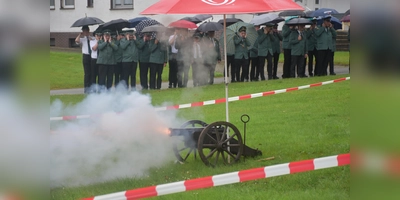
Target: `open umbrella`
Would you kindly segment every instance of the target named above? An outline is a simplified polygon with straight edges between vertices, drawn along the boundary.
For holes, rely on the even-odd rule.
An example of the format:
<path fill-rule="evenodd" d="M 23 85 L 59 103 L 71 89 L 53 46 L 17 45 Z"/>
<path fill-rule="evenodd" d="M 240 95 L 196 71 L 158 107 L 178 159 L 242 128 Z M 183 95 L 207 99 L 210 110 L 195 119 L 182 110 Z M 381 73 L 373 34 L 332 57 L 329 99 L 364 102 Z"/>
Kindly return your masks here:
<path fill-rule="evenodd" d="M 197 14 L 199 15 L 195 15 L 194 17 L 202 21 L 206 20 L 210 18 L 213 18 L 213 16 L 209 14 Z"/>
<path fill-rule="evenodd" d="M 291 25 L 311 25 L 312 23 L 310 19 L 306 18 L 295 18 L 291 19 L 284 24 Z"/>
<path fill-rule="evenodd" d="M 222 30 L 224 27 L 220 23 L 214 22 L 207 22 L 202 24 L 196 29 L 201 32 L 216 31 Z"/>
<path fill-rule="evenodd" d="M 256 16 L 250 21 L 250 24 L 259 25 L 265 24 L 268 23 L 278 23 L 284 21 L 284 19 L 283 18 L 278 16 L 278 14 L 274 13 L 266 13 L 268 14 L 264 14 Z"/>
<path fill-rule="evenodd" d="M 162 24 L 157 21 L 153 19 L 149 19 L 151 20 L 144 20 L 138 23 L 135 27 L 137 34 L 141 34 L 142 31 L 145 27 L 158 24 Z"/>
<path fill-rule="evenodd" d="M 350 15 L 350 9 L 346 11 L 345 14 L 346 15 Z"/>
<path fill-rule="evenodd" d="M 71 27 L 80 27 L 84 26 L 100 24 L 104 23 L 103 21 L 98 18 L 94 17 L 87 17 L 86 15 L 86 17 L 78 19 L 78 20 L 73 23 Z"/>
<path fill-rule="evenodd" d="M 345 16 L 339 21 L 344 22 L 350 22 L 350 14 Z"/>
<path fill-rule="evenodd" d="M 226 21 L 226 26 L 229 26 L 238 22 L 243 22 L 243 20 L 236 18 L 226 18 L 225 23 Z M 223 24 L 224 24 L 224 20 L 222 19 L 218 21 L 218 23 Z"/>
<path fill-rule="evenodd" d="M 185 18 L 181 18 L 181 20 L 184 20 L 192 22 L 196 24 L 201 22 L 203 21 L 195 17 L 183 17 Z"/>
<path fill-rule="evenodd" d="M 322 17 L 327 15 L 338 14 L 340 13 L 334 9 L 328 8 L 320 8 L 320 9 L 313 11 L 307 12 L 307 17 Z"/>
<path fill-rule="evenodd" d="M 331 22 L 333 26 L 333 27 L 335 30 L 342 29 L 342 22 L 337 18 L 333 16 L 331 16 Z M 323 19 L 321 18 L 320 17 L 317 21 L 317 24 L 320 25 L 323 23 Z"/>
<path fill-rule="evenodd" d="M 143 11 L 139 14 L 147 15 L 156 14 L 219 14 L 223 15 L 224 21 L 224 35 L 226 35 L 226 14 L 239 14 L 258 13 L 273 12 L 287 10 L 302 10 L 304 9 L 292 0 L 276 0 L 272 1 L 248 0 L 244 1 L 226 0 L 217 2 L 213 0 L 199 0 L 195 1 L 191 0 L 160 0 Z M 229 122 L 228 95 L 228 82 L 227 73 L 225 73 L 225 90 L 226 112 L 226 121 Z M 227 61 L 226 50 L 226 46 L 227 42 L 225 40 L 224 45 L 224 60 Z M 227 72 L 227 63 L 225 62 L 224 68 Z M 223 38 L 226 40 L 227 36 Z"/>
<path fill-rule="evenodd" d="M 252 45 L 253 45 L 256 40 L 258 36 L 258 34 L 253 24 L 242 22 L 238 22 L 234 24 L 227 27 L 226 32 L 226 44 L 227 48 L 226 52 L 229 54 L 234 54 L 235 52 L 234 38 L 237 34 L 238 36 L 238 29 L 243 26 L 247 27 L 246 32 L 247 36 L 246 36 Z M 220 41 L 224 41 L 224 37 L 225 36 L 221 35 Z"/>
<path fill-rule="evenodd" d="M 285 10 L 287 11 L 283 11 L 279 13 L 280 18 L 281 17 L 292 16 L 304 16 L 306 15 L 303 10 Z"/>
<path fill-rule="evenodd" d="M 137 18 L 130 19 L 128 20 L 130 24 L 129 27 L 129 28 L 133 28 L 139 23 L 144 20 L 149 20 L 152 18 L 146 17 L 135 17 Z"/>
<path fill-rule="evenodd" d="M 156 24 L 154 25 L 148 26 L 142 29 L 144 30 L 140 31 L 143 33 L 152 32 L 164 32 L 166 31 L 166 27 L 160 24 Z"/>
<path fill-rule="evenodd" d="M 178 20 L 173 22 L 168 25 L 169 27 L 180 28 L 195 29 L 197 28 L 197 25 L 195 23 L 185 20 Z"/>
<path fill-rule="evenodd" d="M 99 28 L 97 29 L 101 30 L 110 29 L 112 31 L 118 31 L 124 28 L 130 27 L 128 26 L 130 25 L 129 21 L 122 19 L 115 19 L 117 20 L 112 20 L 99 26 Z"/>

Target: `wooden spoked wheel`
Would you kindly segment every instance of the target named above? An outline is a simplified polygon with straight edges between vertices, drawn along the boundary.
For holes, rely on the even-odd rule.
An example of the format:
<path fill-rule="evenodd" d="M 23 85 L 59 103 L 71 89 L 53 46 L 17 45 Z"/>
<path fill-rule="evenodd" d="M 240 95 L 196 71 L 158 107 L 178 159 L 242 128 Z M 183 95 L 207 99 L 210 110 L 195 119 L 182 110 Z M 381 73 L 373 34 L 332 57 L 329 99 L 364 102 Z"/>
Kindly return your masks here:
<path fill-rule="evenodd" d="M 243 151 L 244 147 L 241 134 L 240 133 L 236 126 L 228 122 L 220 121 L 209 124 L 201 133 L 199 138 L 197 147 L 199 155 L 202 160 L 206 165 L 214 167 L 218 165 L 229 165 L 239 161 Z"/>

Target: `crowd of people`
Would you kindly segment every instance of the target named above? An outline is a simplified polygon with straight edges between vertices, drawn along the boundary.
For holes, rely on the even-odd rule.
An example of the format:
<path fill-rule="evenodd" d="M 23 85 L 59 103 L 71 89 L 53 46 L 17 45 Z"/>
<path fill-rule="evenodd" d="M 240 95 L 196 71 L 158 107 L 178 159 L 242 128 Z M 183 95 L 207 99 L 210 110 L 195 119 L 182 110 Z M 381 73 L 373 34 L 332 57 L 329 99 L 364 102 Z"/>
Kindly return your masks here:
<path fill-rule="evenodd" d="M 138 34 L 131 30 L 113 32 L 105 29 L 101 32 L 94 32 L 92 37 L 88 26 L 84 26 L 74 42 L 82 46 L 84 73 L 84 83 L 85 93 L 108 91 L 113 86 L 120 86 L 132 90 L 136 90 L 136 80 L 137 66 L 139 66 L 140 83 L 142 90 L 153 89 L 161 89 L 163 68 L 169 63 L 169 88 L 183 88 L 188 86 L 190 66 L 192 68 L 193 87 L 213 84 L 216 65 L 221 62 L 221 47 L 219 42 L 215 37 L 215 32 L 211 31 L 203 33 L 196 31 L 193 35 L 188 29 L 176 28 L 170 33 L 144 33 Z M 277 24 L 268 23 L 262 26 L 254 26 L 258 35 L 255 42 L 251 43 L 247 37 L 245 25 L 239 28 L 233 39 L 235 50 L 234 55 L 227 54 L 228 73 L 232 82 L 242 82 L 279 79 L 277 72 L 280 53 L 282 47 L 284 56 L 283 73 L 282 78 L 288 78 L 315 76 L 326 76 L 329 64 L 329 75 L 335 75 L 333 58 L 336 47 L 336 32 L 328 16 L 323 18 L 322 26 L 317 26 L 316 20 L 312 21 L 312 25 L 306 29 L 304 25 L 284 25 L 280 33 L 277 28 Z M 264 73 L 265 63 L 267 67 L 267 77 Z M 308 68 L 308 76 L 306 74 L 306 64 Z"/>

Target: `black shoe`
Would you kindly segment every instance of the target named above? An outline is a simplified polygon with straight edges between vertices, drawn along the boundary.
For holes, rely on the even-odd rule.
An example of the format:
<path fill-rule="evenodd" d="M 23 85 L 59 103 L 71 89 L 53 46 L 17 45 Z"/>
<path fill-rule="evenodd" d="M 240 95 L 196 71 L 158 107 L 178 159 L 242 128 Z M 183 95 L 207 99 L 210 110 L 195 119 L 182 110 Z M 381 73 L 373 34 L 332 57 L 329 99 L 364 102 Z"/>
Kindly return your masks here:
<path fill-rule="evenodd" d="M 168 88 L 172 88 L 171 84 L 170 86 L 169 84 Z"/>
<path fill-rule="evenodd" d="M 268 80 L 272 80 L 274 78 L 272 76 L 268 76 Z"/>
<path fill-rule="evenodd" d="M 276 80 L 277 79 L 279 79 L 279 77 L 275 76 L 272 78 Z"/>
<path fill-rule="evenodd" d="M 334 72 L 330 73 L 330 75 L 337 75 L 335 74 L 337 73 Z"/>

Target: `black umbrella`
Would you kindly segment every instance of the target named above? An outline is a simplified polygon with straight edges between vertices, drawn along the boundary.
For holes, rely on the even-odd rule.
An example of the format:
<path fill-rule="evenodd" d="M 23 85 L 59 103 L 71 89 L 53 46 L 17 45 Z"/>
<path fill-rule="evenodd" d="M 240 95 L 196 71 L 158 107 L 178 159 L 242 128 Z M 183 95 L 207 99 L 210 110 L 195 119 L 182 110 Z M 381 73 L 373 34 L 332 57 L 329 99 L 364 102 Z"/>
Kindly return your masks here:
<path fill-rule="evenodd" d="M 201 22 L 203 21 L 195 17 L 183 17 L 185 18 L 181 18 L 181 20 L 184 20 L 192 22 L 196 24 Z"/>
<path fill-rule="evenodd" d="M 274 23 L 272 24 L 278 23 L 284 21 L 284 19 L 283 18 L 278 16 L 277 14 L 273 13 L 266 13 L 268 14 L 264 14 L 256 16 L 250 21 L 250 24 L 259 25 L 265 24 L 268 23 Z"/>
<path fill-rule="evenodd" d="M 219 24 L 221 23 L 213 22 L 207 22 L 202 24 L 196 29 L 201 32 L 216 31 L 221 30 L 223 29 L 223 25 Z"/>
<path fill-rule="evenodd" d="M 103 21 L 95 17 L 87 17 L 86 15 L 86 17 L 79 19 L 73 23 L 74 24 L 70 27 L 80 27 L 84 26 L 100 24 L 104 23 Z"/>
<path fill-rule="evenodd" d="M 279 13 L 280 18 L 281 17 L 288 16 L 305 16 L 306 14 L 301 10 L 286 10 L 288 11 L 283 11 Z"/>
<path fill-rule="evenodd" d="M 346 15 L 350 15 L 350 9 L 346 11 L 345 14 Z"/>
<path fill-rule="evenodd" d="M 238 22 L 243 22 L 243 20 L 236 18 L 226 18 L 226 25 L 229 26 Z M 224 24 L 224 20 L 222 19 L 217 22 L 223 25 Z"/>
<path fill-rule="evenodd" d="M 101 30 L 110 29 L 112 31 L 118 31 L 124 28 L 130 27 L 128 26 L 130 25 L 129 21 L 122 19 L 118 19 L 116 20 L 112 20 L 99 26 L 99 28 L 97 29 Z"/>
<path fill-rule="evenodd" d="M 313 22 L 309 19 L 305 18 L 295 18 L 291 19 L 284 24 L 291 25 L 311 25 L 312 23 Z"/>
<path fill-rule="evenodd" d="M 197 14 L 199 15 L 195 15 L 194 17 L 202 21 L 206 20 L 213 17 L 212 15 L 208 14 Z"/>

